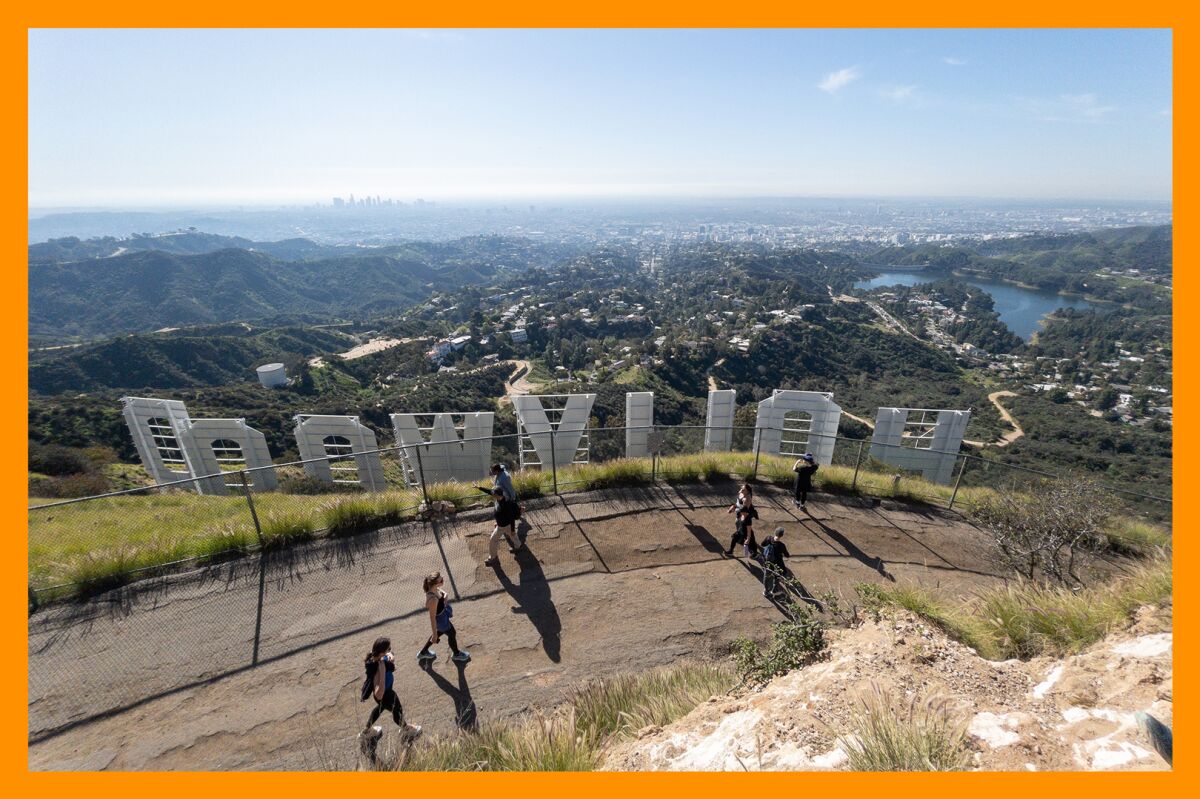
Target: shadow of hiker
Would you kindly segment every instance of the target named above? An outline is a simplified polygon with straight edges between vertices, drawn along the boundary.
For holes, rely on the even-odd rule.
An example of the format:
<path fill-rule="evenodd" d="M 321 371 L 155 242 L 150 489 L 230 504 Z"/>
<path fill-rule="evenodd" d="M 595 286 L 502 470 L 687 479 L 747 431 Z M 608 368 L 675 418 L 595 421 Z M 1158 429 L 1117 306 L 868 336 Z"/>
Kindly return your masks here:
<path fill-rule="evenodd" d="M 721 555 L 725 553 L 725 548 L 717 538 L 704 526 L 686 522 L 685 527 L 689 533 L 694 536 L 707 552 L 714 554 Z"/>
<path fill-rule="evenodd" d="M 458 673 L 457 685 L 452 683 L 433 669 L 432 662 L 421 663 L 421 668 L 430 676 L 441 690 L 453 699 L 455 707 L 455 723 L 458 728 L 465 731 L 475 731 L 478 722 L 476 705 L 471 695 L 465 674 L 466 663 L 454 662 Z"/>
<path fill-rule="evenodd" d="M 517 521 L 515 533 L 519 542 L 524 545 L 533 529 L 529 522 L 523 517 Z"/>
<path fill-rule="evenodd" d="M 520 567 L 519 583 L 514 583 L 498 564 L 493 567 L 502 586 L 519 605 L 511 610 L 515 613 L 524 613 L 540 635 L 545 653 L 552 662 L 560 662 L 561 634 L 561 622 L 556 608 L 551 599 L 550 585 L 538 560 L 528 547 L 522 547 L 513 555 Z"/>
<path fill-rule="evenodd" d="M 896 578 L 886 570 L 885 563 L 881 557 L 868 555 L 860 549 L 843 534 L 812 516 L 811 521 L 817 525 L 826 535 L 844 549 L 848 555 L 874 570 L 889 581 L 895 582 Z"/>
<path fill-rule="evenodd" d="M 824 606 L 819 600 L 812 596 L 808 590 L 792 573 L 789 569 L 785 570 L 779 585 L 786 600 L 789 595 L 795 595 L 797 599 L 823 610 Z M 764 567 L 761 561 L 756 558 L 749 559 L 737 558 L 736 560 L 746 569 L 765 590 L 764 573 Z M 790 602 L 780 600 L 778 592 L 766 598 L 785 616 L 791 616 L 787 609 Z M 788 584 L 794 582 L 794 587 Z"/>

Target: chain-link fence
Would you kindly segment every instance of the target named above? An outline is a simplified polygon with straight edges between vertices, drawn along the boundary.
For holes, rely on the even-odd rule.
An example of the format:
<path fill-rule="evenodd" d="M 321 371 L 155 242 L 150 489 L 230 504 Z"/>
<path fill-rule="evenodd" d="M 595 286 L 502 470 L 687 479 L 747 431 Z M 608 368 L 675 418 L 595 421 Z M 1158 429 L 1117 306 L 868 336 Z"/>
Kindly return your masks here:
<path fill-rule="evenodd" d="M 157 697 L 170 696 L 266 662 L 317 649 L 423 612 L 396 600 L 426 573 L 442 571 L 455 598 L 479 589 L 454 581 L 473 574 L 490 524 L 490 463 L 505 463 L 533 524 L 576 491 L 585 504 L 636 493 L 646 508 L 657 507 L 654 495 L 667 484 L 737 480 L 791 486 L 800 445 L 819 450 L 817 437 L 764 452 L 762 429 L 732 427 L 729 450 L 705 449 L 713 431 L 700 425 L 638 429 L 590 428 L 575 443 L 573 433 L 520 434 L 350 452 L 256 469 L 239 469 L 93 497 L 40 504 L 29 508 L 30 597 L 29 644 L 30 738 L 34 741 Z M 1034 492 L 1058 476 L 1011 466 L 966 453 L 926 453 L 939 467 L 937 483 L 887 461 L 912 459 L 912 447 L 883 448 L 867 440 L 833 437 L 814 482 L 817 491 L 909 500 L 966 509 L 995 492 Z M 439 480 L 446 472 L 437 447 L 458 448 L 477 442 L 484 444 L 476 459 L 477 479 Z M 1171 499 L 1113 488 L 1132 513 L 1169 518 Z M 345 592 L 348 571 L 357 587 L 349 608 Z M 527 591 L 544 590 L 543 582 L 531 581 Z M 174 631 L 163 649 L 164 624 Z"/>
<path fill-rule="evenodd" d="M 760 442 L 762 430 L 752 427 L 721 428 L 730 433 L 730 449 L 714 451 L 706 445 L 714 429 L 696 425 L 648 428 L 589 428 L 583 431 L 505 435 L 341 453 L 254 469 L 239 469 L 85 498 L 39 503 L 28 508 L 30 606 L 68 594 L 96 594 L 108 588 L 203 562 L 216 562 L 235 555 L 281 548 L 285 543 L 378 530 L 421 516 L 423 504 L 449 502 L 458 510 L 488 506 L 491 476 L 483 465 L 477 479 L 448 479 L 441 449 L 483 443 L 482 464 L 505 463 L 522 498 L 654 481 L 679 482 L 728 478 L 792 485 L 792 465 L 804 447 L 815 447 L 822 437 L 813 432 L 799 447 L 787 440 L 768 453 Z M 816 490 L 921 501 L 951 507 L 978 501 L 986 490 L 1025 494 L 1061 476 L 966 453 L 923 452 L 940 466 L 934 481 L 890 461 L 910 461 L 915 448 L 827 435 L 834 440 L 831 455 L 815 477 Z M 1170 520 L 1169 490 L 1160 495 L 1113 486 L 1110 493 L 1131 513 L 1157 521 Z M 627 457 L 632 444 L 638 457 Z M 275 480 L 263 480 L 268 469 Z"/>

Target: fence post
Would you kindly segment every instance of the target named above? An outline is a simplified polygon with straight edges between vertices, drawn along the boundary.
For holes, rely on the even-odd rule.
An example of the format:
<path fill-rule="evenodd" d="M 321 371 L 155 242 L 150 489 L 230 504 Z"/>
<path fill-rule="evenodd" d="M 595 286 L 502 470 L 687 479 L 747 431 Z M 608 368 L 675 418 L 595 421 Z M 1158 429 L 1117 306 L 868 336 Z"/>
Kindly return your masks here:
<path fill-rule="evenodd" d="M 852 490 L 856 490 L 857 480 L 861 464 L 863 450 L 865 441 L 860 439 L 857 453 L 854 473 L 851 486 Z"/>
<path fill-rule="evenodd" d="M 29 616 L 38 610 L 39 604 L 36 591 L 32 585 L 28 585 Z"/>
<path fill-rule="evenodd" d="M 426 486 L 426 482 L 423 470 L 423 463 L 420 451 L 420 444 L 414 447 L 416 453 L 418 468 L 418 473 L 423 499 L 427 510 L 431 509 Z"/>
<path fill-rule="evenodd" d="M 948 509 L 952 509 L 959 487 L 967 461 L 966 456 L 962 456 L 962 462 L 956 477 L 951 498 L 948 505 Z"/>
<path fill-rule="evenodd" d="M 756 427 L 755 432 L 755 457 L 752 480 L 753 482 L 757 482 L 761 448 L 761 430 Z"/>
<path fill-rule="evenodd" d="M 249 483 L 246 476 L 246 471 L 240 472 L 240 479 L 249 508 L 253 521 L 258 541 L 260 548 L 264 546 L 263 536 L 258 516 L 257 515 Z"/>
<path fill-rule="evenodd" d="M 552 426 L 550 430 L 551 444 L 552 472 L 553 491 L 556 496 L 559 493 L 557 477 L 556 452 L 556 443 L 555 430 Z"/>

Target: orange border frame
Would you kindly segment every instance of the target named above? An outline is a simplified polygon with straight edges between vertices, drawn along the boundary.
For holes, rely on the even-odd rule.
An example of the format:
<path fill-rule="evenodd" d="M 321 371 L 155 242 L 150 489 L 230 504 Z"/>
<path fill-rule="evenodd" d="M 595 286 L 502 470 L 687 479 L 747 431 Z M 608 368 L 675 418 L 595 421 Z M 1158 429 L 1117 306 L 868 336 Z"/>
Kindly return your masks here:
<path fill-rule="evenodd" d="M 661 0 L 658 4 L 613 0 L 594 10 L 539 0 L 520 0 L 520 7 L 469 0 L 441 10 L 423 4 L 405 8 L 373 0 L 342 8 L 305 0 L 248 3 L 212 0 L 202 7 L 167 8 L 161 3 L 133 0 L 111 7 L 69 0 L 44 10 L 13 6 L 2 12 L 3 100 L 11 123 L 5 131 L 4 249 L 11 259 L 3 300 L 3 374 L 15 375 L 0 403 L 6 415 L 27 413 L 27 227 L 27 128 L 17 127 L 27 113 L 27 30 L 32 27 L 350 27 L 886 27 L 1157 27 L 1174 29 L 1175 141 L 1189 141 L 1179 133 L 1192 128 L 1195 58 L 1189 46 L 1194 28 L 1188 14 L 1174 3 L 1152 0 L 1136 5 L 1068 0 L 1052 4 L 1017 0 L 995 9 L 937 0 L 915 7 L 873 0 L 845 7 L 812 9 L 778 0 L 754 0 L 734 6 L 706 0 Z M 478 775 L 270 774 L 160 774 L 29 773 L 27 765 L 27 667 L 25 659 L 13 654 L 3 664 L 3 770 L 6 786 L 21 795 L 86 792 L 90 797 L 147 795 L 167 791 L 174 797 L 205 797 L 213 792 L 286 791 L 289 797 L 322 797 L 333 791 L 486 791 L 491 795 L 525 795 L 535 791 L 569 792 L 575 796 L 601 796 L 615 789 L 637 795 L 666 792 L 716 796 L 736 792 L 820 792 L 869 797 L 895 793 L 947 794 L 969 791 L 977 798 L 1011 799 L 1013 792 L 1064 795 L 1086 790 L 1090 799 L 1148 791 L 1182 794 L 1197 772 L 1188 755 L 1194 715 L 1190 680 L 1184 679 L 1175 704 L 1174 727 L 1185 731 L 1174 772 L 1150 774 L 738 774 L 482 774 Z M 1186 316 L 1175 321 L 1176 363 L 1184 368 L 1175 381 L 1179 423 L 1175 449 L 1196 452 L 1193 348 L 1200 319 Z M 5 641 L 24 652 L 27 629 L 18 609 L 25 602 L 26 558 L 11 556 L 1 559 L 5 600 L 0 607 Z M 0 463 L 8 540 L 26 543 L 26 470 L 17 453 Z M 1196 246 L 1177 230 L 1175 262 L 1185 266 L 1176 273 L 1176 294 L 1192 301 L 1200 298 L 1189 267 Z M 1177 543 L 1176 564 L 1190 562 L 1190 522 L 1196 511 L 1185 502 L 1174 527 L 1185 532 Z M 1195 673 L 1190 632 L 1176 642 L 1176 661 L 1184 675 Z M 1191 629 L 1192 586 L 1184 582 L 1176 587 L 1181 626 Z M 1175 178 L 1194 172 L 1191 150 L 1183 146 L 1174 155 Z M 1175 219 L 1188 219 L 1187 185 L 1176 189 Z M 1176 467 L 1176 479 L 1190 483 L 1200 469 L 1187 458 Z"/>

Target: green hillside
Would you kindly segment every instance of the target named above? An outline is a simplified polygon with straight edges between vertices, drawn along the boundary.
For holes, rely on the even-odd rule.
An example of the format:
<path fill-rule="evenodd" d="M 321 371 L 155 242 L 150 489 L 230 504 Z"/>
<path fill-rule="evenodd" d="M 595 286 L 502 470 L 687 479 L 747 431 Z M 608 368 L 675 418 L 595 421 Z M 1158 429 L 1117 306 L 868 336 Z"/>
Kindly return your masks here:
<path fill-rule="evenodd" d="M 148 389 L 211 386 L 255 379 L 255 367 L 266 362 L 279 361 L 293 364 L 312 355 L 338 351 L 354 344 L 347 335 L 327 330 L 297 327 L 281 328 L 253 333 L 238 325 L 241 335 L 219 335 L 206 328 L 179 331 L 186 334 L 148 334 L 127 336 L 95 344 L 59 351 L 66 354 L 32 363 L 29 369 L 30 390 L 45 394 L 99 390 L 111 388 Z"/>
<path fill-rule="evenodd" d="M 564 250 L 501 237 L 480 237 L 453 242 L 388 248 L 385 254 L 365 254 L 287 262 L 262 253 L 232 248 L 196 255 L 177 255 L 158 251 L 129 253 L 96 261 L 31 265 L 29 276 L 29 333 L 42 340 L 69 340 L 235 320 L 255 320 L 282 314 L 364 314 L 402 309 L 434 292 L 490 280 L 503 272 L 556 262 Z"/>

